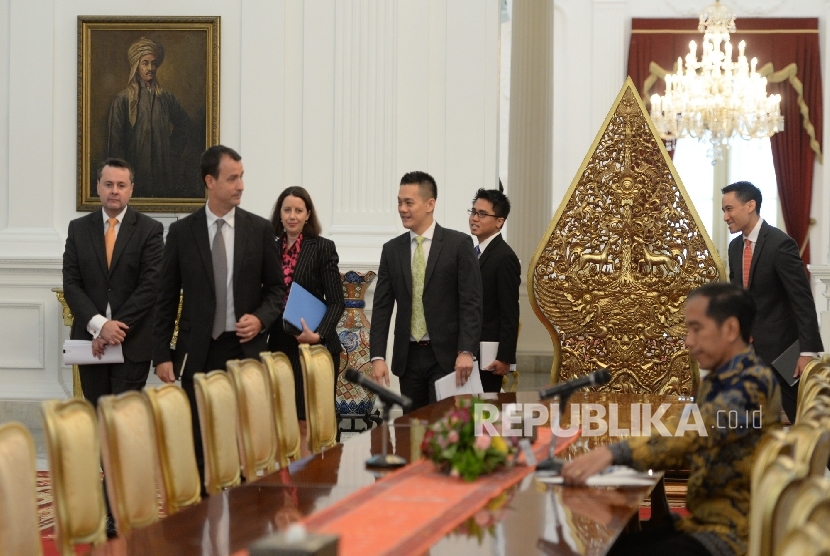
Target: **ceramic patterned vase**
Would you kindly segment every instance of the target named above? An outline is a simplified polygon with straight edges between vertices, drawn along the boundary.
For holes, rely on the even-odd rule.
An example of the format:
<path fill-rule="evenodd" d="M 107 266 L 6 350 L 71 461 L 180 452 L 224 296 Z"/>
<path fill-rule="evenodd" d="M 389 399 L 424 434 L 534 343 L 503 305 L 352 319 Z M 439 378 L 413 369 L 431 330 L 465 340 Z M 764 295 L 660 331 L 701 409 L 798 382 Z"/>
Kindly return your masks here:
<path fill-rule="evenodd" d="M 341 354 L 340 369 L 351 367 L 367 376 L 371 376 L 371 368 L 369 338 L 370 323 L 364 312 L 366 291 L 377 274 L 372 271 L 361 273 L 350 271 L 340 274 L 345 300 L 345 310 L 337 326 L 338 337 L 343 347 Z M 374 412 L 375 395 L 359 386 L 346 381 L 341 371 L 337 381 L 336 404 L 338 412 L 341 416 L 368 416 Z"/>

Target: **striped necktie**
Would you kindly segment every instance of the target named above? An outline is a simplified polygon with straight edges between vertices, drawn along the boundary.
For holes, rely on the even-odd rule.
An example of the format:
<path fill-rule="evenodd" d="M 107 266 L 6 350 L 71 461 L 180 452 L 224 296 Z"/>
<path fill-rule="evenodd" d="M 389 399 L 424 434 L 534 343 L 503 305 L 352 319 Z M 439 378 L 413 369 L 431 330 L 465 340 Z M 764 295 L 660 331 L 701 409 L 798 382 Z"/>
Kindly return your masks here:
<path fill-rule="evenodd" d="M 750 272 L 752 257 L 752 247 L 750 239 L 744 239 L 744 244 L 742 267 L 742 271 L 743 285 L 744 289 L 748 289 L 749 284 Z"/>

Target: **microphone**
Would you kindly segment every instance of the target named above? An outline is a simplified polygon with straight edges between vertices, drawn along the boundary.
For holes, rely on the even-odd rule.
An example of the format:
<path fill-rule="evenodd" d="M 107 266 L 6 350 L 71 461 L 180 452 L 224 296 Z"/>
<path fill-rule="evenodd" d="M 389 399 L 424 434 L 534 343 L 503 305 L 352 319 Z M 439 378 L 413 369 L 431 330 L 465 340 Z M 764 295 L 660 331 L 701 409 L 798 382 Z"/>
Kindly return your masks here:
<path fill-rule="evenodd" d="M 412 400 L 406 396 L 397 394 L 393 391 L 378 384 L 361 373 L 350 367 L 345 370 L 344 376 L 346 380 L 355 384 L 359 385 L 378 396 L 385 405 L 398 405 L 405 410 L 411 406 Z"/>
<path fill-rule="evenodd" d="M 607 383 L 611 380 L 611 375 L 607 369 L 600 369 L 589 374 L 566 382 L 557 384 L 545 389 L 539 391 L 540 400 L 546 400 L 555 396 L 567 396 L 579 389 L 596 385 L 602 385 Z"/>

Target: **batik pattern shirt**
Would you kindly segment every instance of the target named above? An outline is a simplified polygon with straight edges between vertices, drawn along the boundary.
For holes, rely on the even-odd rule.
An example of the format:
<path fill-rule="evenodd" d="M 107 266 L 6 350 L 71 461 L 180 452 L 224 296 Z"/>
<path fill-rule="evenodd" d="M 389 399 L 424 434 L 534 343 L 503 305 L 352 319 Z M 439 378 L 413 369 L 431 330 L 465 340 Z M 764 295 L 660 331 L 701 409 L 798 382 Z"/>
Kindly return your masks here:
<path fill-rule="evenodd" d="M 749 348 L 701 380 L 697 405 L 706 433 L 684 426 L 679 436 L 675 435 L 682 416 L 664 424 L 672 435 L 656 434 L 632 438 L 610 446 L 616 464 L 630 465 L 640 470 L 690 469 L 686 505 L 691 516 L 676 521 L 675 529 L 691 534 L 714 554 L 744 554 L 747 550 L 751 476 L 756 446 L 766 432 L 780 428 L 781 402 L 780 387 L 771 369 L 756 356 L 753 348 Z M 695 424 L 693 418 L 687 418 L 686 423 Z"/>

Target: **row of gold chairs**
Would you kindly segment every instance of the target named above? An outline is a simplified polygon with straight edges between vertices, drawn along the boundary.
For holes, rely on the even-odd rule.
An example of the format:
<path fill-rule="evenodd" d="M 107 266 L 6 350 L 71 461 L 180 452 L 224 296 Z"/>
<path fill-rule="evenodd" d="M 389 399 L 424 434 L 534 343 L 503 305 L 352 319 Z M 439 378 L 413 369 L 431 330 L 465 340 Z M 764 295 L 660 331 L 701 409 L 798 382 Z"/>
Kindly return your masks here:
<path fill-rule="evenodd" d="M 110 505 L 120 536 L 159 520 L 156 485 L 161 492 L 164 511 L 169 515 L 200 501 L 200 485 L 194 450 L 190 406 L 185 392 L 177 385 L 165 385 L 98 399 L 98 416 L 89 402 L 81 398 L 45 401 L 42 407 L 54 502 L 56 543 L 61 555 L 71 555 L 76 543 L 103 543 L 106 538 L 106 516 L 99 462 L 103 462 Z M 289 359 L 282 353 L 261 353 L 261 360 L 228 361 L 228 370 L 195 375 L 196 398 L 205 455 L 205 488 L 210 495 L 239 484 L 242 476 L 252 482 L 260 474 L 284 465 L 299 456 L 301 439 L 294 398 L 294 375 Z M 0 427 L 0 556 L 41 555 L 41 547 L 36 506 L 34 445 L 27 429 L 19 423 L 8 423 Z M 324 347 L 301 345 L 309 444 L 314 453 L 335 445 L 337 423 L 332 397 L 335 379 L 332 358 Z"/>
<path fill-rule="evenodd" d="M 798 410 L 795 423 L 787 430 L 774 431 L 766 435 L 758 447 L 752 473 L 749 549 L 749 556 L 830 555 L 830 534 L 825 530 L 830 514 L 830 479 L 825 478 L 830 452 L 830 360 L 813 359 L 807 366 L 800 380 Z"/>

